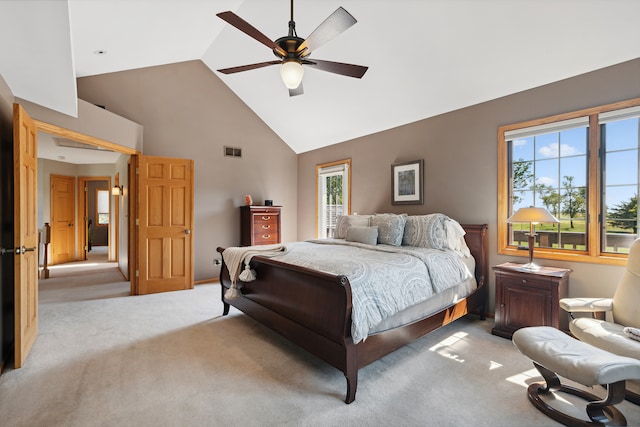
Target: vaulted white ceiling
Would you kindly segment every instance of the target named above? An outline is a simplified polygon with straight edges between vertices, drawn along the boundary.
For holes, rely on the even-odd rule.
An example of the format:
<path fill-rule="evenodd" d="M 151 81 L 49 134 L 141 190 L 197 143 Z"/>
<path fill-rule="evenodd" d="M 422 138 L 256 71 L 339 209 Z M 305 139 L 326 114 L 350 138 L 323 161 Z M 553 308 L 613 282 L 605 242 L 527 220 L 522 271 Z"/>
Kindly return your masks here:
<path fill-rule="evenodd" d="M 298 36 L 305 38 L 340 5 L 350 12 L 359 22 L 311 54 L 312 58 L 370 66 L 367 74 L 360 80 L 306 68 L 303 96 L 289 97 L 275 66 L 225 76 L 214 70 L 276 59 L 270 50 L 214 15 L 227 9 L 236 13 L 273 40 L 287 34 L 290 13 L 288 0 L 17 0 L 0 1 L 0 66 L 0 72 L 16 96 L 73 116 L 77 113 L 75 78 L 195 59 L 200 59 L 297 153 L 349 140 L 640 57 L 640 0 L 296 0 L 294 14 Z"/>

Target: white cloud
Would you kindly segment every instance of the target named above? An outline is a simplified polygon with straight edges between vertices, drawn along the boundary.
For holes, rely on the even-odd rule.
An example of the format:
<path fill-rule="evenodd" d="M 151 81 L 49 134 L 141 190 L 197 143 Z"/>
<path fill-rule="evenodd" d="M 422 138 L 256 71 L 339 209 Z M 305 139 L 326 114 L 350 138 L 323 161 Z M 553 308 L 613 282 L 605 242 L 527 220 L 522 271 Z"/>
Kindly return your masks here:
<path fill-rule="evenodd" d="M 550 177 L 537 177 L 536 179 L 536 183 L 539 184 L 554 186 L 555 186 L 555 179 L 554 179 Z"/>
<path fill-rule="evenodd" d="M 566 144 L 552 143 L 539 149 L 540 154 L 545 157 L 558 157 L 561 149 L 562 157 L 567 156 L 581 154 L 576 148 L 570 145 Z"/>
<path fill-rule="evenodd" d="M 513 146 L 523 146 L 527 144 L 527 140 L 525 139 L 517 139 L 512 141 Z"/>

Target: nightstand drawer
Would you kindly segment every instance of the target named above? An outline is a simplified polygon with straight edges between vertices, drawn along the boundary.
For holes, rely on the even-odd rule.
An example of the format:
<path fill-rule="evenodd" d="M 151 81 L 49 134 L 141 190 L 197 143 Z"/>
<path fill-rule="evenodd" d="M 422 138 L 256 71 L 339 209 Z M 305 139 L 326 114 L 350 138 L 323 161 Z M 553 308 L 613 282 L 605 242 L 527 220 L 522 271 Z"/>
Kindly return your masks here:
<path fill-rule="evenodd" d="M 510 274 L 501 272 L 496 272 L 496 276 L 500 275 L 503 282 L 507 285 L 529 286 L 533 287 L 546 289 L 550 289 L 555 286 L 553 281 L 547 278 L 541 278 Z"/>

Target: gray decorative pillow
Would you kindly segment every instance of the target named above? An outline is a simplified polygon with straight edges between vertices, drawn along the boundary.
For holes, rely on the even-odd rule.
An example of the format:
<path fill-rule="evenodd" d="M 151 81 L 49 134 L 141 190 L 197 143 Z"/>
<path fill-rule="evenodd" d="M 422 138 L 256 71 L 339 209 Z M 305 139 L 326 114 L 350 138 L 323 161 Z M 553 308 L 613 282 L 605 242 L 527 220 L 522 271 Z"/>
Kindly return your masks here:
<path fill-rule="evenodd" d="M 352 226 L 347 229 L 346 236 L 346 240 L 349 241 L 362 243 L 370 245 L 376 245 L 378 237 L 378 228 L 376 227 L 356 226 Z"/>
<path fill-rule="evenodd" d="M 436 213 L 427 215 L 409 216 L 407 219 L 402 240 L 402 244 L 406 246 L 411 246 L 438 249 L 442 250 L 448 247 L 446 223 L 448 217 L 443 214 Z"/>
<path fill-rule="evenodd" d="M 365 227 L 370 226 L 371 215 L 341 215 L 337 217 L 336 224 L 335 233 L 334 237 L 342 239 L 346 238 L 346 233 L 348 228 L 352 226 L 363 226 Z"/>
<path fill-rule="evenodd" d="M 375 214 L 371 220 L 371 225 L 378 227 L 378 243 L 396 246 L 400 246 L 402 243 L 407 214 Z"/>

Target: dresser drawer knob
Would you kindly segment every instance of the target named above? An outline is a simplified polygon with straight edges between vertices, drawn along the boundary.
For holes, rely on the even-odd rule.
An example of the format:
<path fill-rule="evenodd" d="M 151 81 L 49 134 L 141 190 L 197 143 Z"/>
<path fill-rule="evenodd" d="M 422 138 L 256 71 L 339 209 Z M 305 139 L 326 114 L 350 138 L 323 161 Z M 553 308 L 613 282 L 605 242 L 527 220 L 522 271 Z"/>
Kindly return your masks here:
<path fill-rule="evenodd" d="M 267 235 L 263 235 L 262 238 L 267 239 L 271 237 L 269 234 L 265 234 Z"/>
<path fill-rule="evenodd" d="M 522 283 L 525 284 L 527 283 L 527 280 L 526 279 L 522 279 Z"/>
<path fill-rule="evenodd" d="M 262 229 L 270 229 L 271 226 L 269 225 L 262 225 Z"/>
<path fill-rule="evenodd" d="M 262 220 L 269 220 L 272 218 L 269 216 L 262 216 Z"/>

